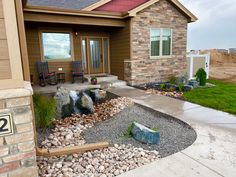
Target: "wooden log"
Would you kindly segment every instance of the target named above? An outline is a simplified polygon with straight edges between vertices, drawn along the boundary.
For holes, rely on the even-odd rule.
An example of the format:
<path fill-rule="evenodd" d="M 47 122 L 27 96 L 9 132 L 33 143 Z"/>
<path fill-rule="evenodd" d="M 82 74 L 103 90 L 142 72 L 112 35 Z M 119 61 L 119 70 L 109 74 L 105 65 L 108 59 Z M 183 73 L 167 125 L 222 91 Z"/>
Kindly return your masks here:
<path fill-rule="evenodd" d="M 97 143 L 87 144 L 79 146 L 75 146 L 62 148 L 49 149 L 49 150 L 37 148 L 37 155 L 42 156 L 48 157 L 51 156 L 59 156 L 68 155 L 76 153 L 82 153 L 84 152 L 93 150 L 102 148 L 106 148 L 110 145 L 109 144 L 108 142 L 100 142 L 102 143 Z"/>
<path fill-rule="evenodd" d="M 49 152 L 47 149 L 38 148 L 37 146 L 36 150 L 36 154 L 39 156 L 47 156 L 45 155 L 50 153 Z"/>

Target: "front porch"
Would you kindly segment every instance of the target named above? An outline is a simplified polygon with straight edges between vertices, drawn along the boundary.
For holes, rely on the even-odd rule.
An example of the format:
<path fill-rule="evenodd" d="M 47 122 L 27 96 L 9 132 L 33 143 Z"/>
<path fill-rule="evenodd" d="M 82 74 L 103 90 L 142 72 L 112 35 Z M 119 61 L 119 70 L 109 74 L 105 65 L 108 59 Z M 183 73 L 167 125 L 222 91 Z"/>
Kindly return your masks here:
<path fill-rule="evenodd" d="M 125 86 L 126 84 L 126 82 L 121 80 L 118 80 L 118 77 L 113 75 L 101 75 L 97 77 L 98 83 L 97 85 L 93 85 L 90 83 L 90 79 L 91 75 L 85 75 L 85 83 L 77 82 L 73 84 L 69 82 L 63 83 L 59 83 L 56 85 L 48 85 L 44 87 L 42 87 L 38 85 L 34 85 L 33 88 L 34 92 L 36 93 L 47 94 L 51 94 L 56 93 L 58 87 L 63 87 L 71 91 L 76 91 L 89 89 L 98 88 L 105 88 L 121 86 Z"/>
<path fill-rule="evenodd" d="M 124 80 L 124 60 L 130 58 L 129 41 L 129 36 L 128 23 L 122 23 L 119 25 L 112 23 L 108 26 L 104 26 L 94 23 L 94 25 L 75 24 L 70 22 L 63 24 L 56 22 L 46 22 L 42 17 L 41 21 L 36 21 L 33 19 L 29 19 L 25 18 L 25 25 L 29 62 L 28 60 L 29 66 L 31 81 L 35 86 L 39 85 L 39 76 L 36 65 L 36 62 L 41 61 L 47 61 L 48 63 L 49 72 L 62 73 L 65 75 L 65 82 L 68 83 L 72 82 L 72 61 L 79 61 L 82 63 L 84 74 L 89 76 L 112 75 L 117 76 L 119 80 Z M 48 88 L 55 88 L 52 86 L 48 86 Z"/>

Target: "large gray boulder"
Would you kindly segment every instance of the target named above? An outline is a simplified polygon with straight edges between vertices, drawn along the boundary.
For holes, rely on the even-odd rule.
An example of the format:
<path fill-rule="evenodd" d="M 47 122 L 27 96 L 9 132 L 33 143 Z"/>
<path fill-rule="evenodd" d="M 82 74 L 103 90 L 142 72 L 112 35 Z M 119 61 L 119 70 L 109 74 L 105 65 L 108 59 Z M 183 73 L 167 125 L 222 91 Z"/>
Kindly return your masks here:
<path fill-rule="evenodd" d="M 140 124 L 136 122 L 135 121 L 132 125 L 132 130 L 131 130 L 133 138 L 134 138 L 139 141 L 146 144 L 159 144 L 160 140 L 160 133 L 159 131 L 155 131 L 148 128 L 143 125 Z"/>
<path fill-rule="evenodd" d="M 92 99 L 92 100 L 96 102 L 102 99 L 105 99 L 107 95 L 107 92 L 104 90 L 97 89 L 94 89 L 90 90 L 90 96 Z"/>
<path fill-rule="evenodd" d="M 54 97 L 54 98 L 56 101 L 56 118 L 59 119 L 64 118 L 71 115 L 71 111 L 70 100 L 69 92 L 66 88 L 60 87 L 59 87 Z"/>
<path fill-rule="evenodd" d="M 72 110 L 72 113 L 75 114 L 81 114 L 81 112 L 76 106 L 76 102 L 80 99 L 79 94 L 75 91 L 70 91 L 69 94 L 70 98 L 70 102 Z"/>
<path fill-rule="evenodd" d="M 90 96 L 84 92 L 82 92 L 79 97 L 80 97 L 76 103 L 76 107 L 82 112 L 80 113 L 86 114 L 90 114 L 94 112 L 94 105 L 92 100 Z"/>

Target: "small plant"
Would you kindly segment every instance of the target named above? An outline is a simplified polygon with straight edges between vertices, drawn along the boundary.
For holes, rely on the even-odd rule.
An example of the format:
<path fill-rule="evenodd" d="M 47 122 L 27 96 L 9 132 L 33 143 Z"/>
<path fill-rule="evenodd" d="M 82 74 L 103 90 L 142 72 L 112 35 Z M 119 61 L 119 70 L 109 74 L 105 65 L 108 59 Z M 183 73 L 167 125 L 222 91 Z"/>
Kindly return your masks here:
<path fill-rule="evenodd" d="M 47 98 L 47 97 L 40 94 L 35 94 L 34 93 L 33 98 L 35 113 L 36 121 L 36 125 L 38 128 L 42 128 L 43 130 L 44 131 L 51 126 L 55 115 L 56 105 L 56 101 L 53 99 Z"/>
<path fill-rule="evenodd" d="M 162 83 L 161 85 L 160 83 L 160 90 L 165 90 L 166 88 L 166 84 Z"/>
<path fill-rule="evenodd" d="M 178 90 L 181 92 L 185 91 L 184 90 L 184 84 L 179 84 L 178 86 Z"/>
<path fill-rule="evenodd" d="M 92 85 L 96 85 L 97 83 L 97 79 L 94 75 L 92 78 L 91 76 L 91 83 Z"/>
<path fill-rule="evenodd" d="M 150 129 L 154 131 L 157 132 L 159 129 L 157 127 L 153 127 L 153 128 Z"/>
<path fill-rule="evenodd" d="M 133 122 L 129 124 L 127 130 L 123 135 L 123 137 L 130 138 L 132 137 L 132 130 L 134 126 L 134 122 Z"/>
<path fill-rule="evenodd" d="M 169 80 L 170 85 L 171 84 L 175 84 L 173 85 L 177 84 L 178 80 L 178 78 L 174 76 L 171 76 Z"/>
<path fill-rule="evenodd" d="M 197 80 L 198 81 L 200 86 L 205 86 L 206 84 L 206 79 L 207 75 L 204 69 L 202 68 L 200 68 L 197 72 L 196 74 Z"/>

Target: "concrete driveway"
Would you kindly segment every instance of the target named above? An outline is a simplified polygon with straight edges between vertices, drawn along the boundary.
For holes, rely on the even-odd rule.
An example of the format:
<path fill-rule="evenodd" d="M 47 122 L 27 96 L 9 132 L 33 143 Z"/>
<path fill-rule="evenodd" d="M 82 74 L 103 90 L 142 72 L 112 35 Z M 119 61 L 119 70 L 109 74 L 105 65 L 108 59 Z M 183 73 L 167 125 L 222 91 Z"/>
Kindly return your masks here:
<path fill-rule="evenodd" d="M 109 91 L 121 96 L 131 97 L 135 102 L 146 106 L 158 111 L 175 117 L 191 125 L 196 131 L 198 136 L 193 145 L 182 151 L 152 163 L 120 175 L 119 177 L 217 177 L 221 176 L 228 177 L 236 177 L 236 116 L 216 110 L 203 107 L 202 106 L 179 100 L 168 97 L 151 94 L 148 94 L 141 90 L 126 86 L 110 89 Z"/>

